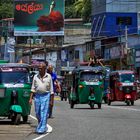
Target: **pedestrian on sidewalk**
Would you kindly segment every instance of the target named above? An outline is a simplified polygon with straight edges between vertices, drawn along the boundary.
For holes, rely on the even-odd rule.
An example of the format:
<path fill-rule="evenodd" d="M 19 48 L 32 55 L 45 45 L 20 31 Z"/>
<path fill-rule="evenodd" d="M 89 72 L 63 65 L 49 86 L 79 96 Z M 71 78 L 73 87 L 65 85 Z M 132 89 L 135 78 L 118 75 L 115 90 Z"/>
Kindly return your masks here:
<path fill-rule="evenodd" d="M 39 65 L 39 74 L 36 74 L 33 79 L 31 90 L 31 93 L 29 103 L 32 104 L 32 99 L 34 95 L 34 97 L 35 111 L 37 119 L 38 119 L 38 125 L 36 129 L 36 133 L 41 134 L 46 133 L 48 129 L 46 124 L 47 124 L 48 111 L 50 100 L 50 95 L 54 94 L 53 89 L 53 84 L 52 80 L 51 75 L 46 72 L 46 64 L 43 62 L 42 61 Z"/>
<path fill-rule="evenodd" d="M 51 95 L 50 100 L 49 113 L 49 114 L 48 118 L 52 118 L 52 114 L 54 103 L 54 95 L 55 93 L 56 94 L 57 87 L 59 87 L 61 86 L 57 84 L 59 84 L 57 80 L 57 76 L 55 72 L 53 72 L 53 66 L 52 65 L 48 65 L 47 72 L 51 75 L 53 82 L 53 89 L 54 93 Z"/>

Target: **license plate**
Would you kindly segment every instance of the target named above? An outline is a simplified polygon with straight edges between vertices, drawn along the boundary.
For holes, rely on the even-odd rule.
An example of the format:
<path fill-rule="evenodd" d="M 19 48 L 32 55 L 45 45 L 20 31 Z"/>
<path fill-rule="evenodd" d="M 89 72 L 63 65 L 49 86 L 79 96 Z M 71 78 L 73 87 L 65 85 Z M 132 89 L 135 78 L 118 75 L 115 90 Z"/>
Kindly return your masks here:
<path fill-rule="evenodd" d="M 5 87 L 10 88 L 15 87 L 13 88 L 20 87 L 24 87 L 24 84 L 4 84 Z"/>
<path fill-rule="evenodd" d="M 122 83 L 123 86 L 133 86 L 133 83 Z"/>
<path fill-rule="evenodd" d="M 99 83 L 97 82 L 86 82 L 87 85 L 99 85 Z"/>

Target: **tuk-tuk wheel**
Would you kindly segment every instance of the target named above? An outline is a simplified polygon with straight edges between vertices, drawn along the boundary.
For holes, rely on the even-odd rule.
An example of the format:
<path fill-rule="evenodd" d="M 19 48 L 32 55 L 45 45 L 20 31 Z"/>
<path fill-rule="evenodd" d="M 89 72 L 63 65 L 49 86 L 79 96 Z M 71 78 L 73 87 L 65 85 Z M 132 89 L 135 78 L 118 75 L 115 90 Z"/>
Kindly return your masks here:
<path fill-rule="evenodd" d="M 127 106 L 131 105 L 130 104 L 130 101 L 128 101 L 130 100 L 126 101 Z"/>
<path fill-rule="evenodd" d="M 74 108 L 74 101 L 70 100 L 70 108 Z"/>
<path fill-rule="evenodd" d="M 131 105 L 134 105 L 134 101 L 131 101 Z"/>
<path fill-rule="evenodd" d="M 98 103 L 98 108 L 101 109 L 101 103 Z"/>
<path fill-rule="evenodd" d="M 91 109 L 94 109 L 94 102 L 92 101 L 91 100 L 89 104 Z"/>
<path fill-rule="evenodd" d="M 12 116 L 11 121 L 12 119 L 12 123 L 16 124 L 14 125 L 19 125 L 20 123 L 21 118 L 21 114 L 17 113 L 16 112 L 14 116 Z"/>
<path fill-rule="evenodd" d="M 107 97 L 104 97 L 103 101 L 104 99 L 104 103 L 107 103 L 108 101 Z"/>
<path fill-rule="evenodd" d="M 111 105 L 111 100 L 110 99 L 106 100 L 108 101 L 108 105 Z"/>
<path fill-rule="evenodd" d="M 63 97 L 61 95 L 61 101 L 63 101 Z"/>
<path fill-rule="evenodd" d="M 28 116 L 22 116 L 24 124 L 25 122 L 26 124 L 28 120 Z"/>

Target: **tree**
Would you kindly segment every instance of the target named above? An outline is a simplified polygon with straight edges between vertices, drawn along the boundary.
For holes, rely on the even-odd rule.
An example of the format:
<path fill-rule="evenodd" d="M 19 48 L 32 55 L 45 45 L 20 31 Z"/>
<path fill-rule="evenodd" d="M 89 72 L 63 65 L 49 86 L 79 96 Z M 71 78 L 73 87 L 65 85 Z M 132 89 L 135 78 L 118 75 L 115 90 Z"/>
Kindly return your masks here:
<path fill-rule="evenodd" d="M 85 5 L 84 3 L 84 8 L 82 13 L 82 17 L 84 22 L 90 22 L 91 20 L 91 15 L 92 5 L 91 0 L 86 0 Z"/>
<path fill-rule="evenodd" d="M 0 0 L 0 19 L 6 18 L 10 18 L 14 16 L 14 8 L 13 1 L 15 0 Z"/>
<path fill-rule="evenodd" d="M 76 14 L 78 17 L 81 16 L 81 19 L 82 17 L 84 22 L 89 22 L 89 20 L 91 16 L 91 9 L 92 5 L 91 0 L 76 0 L 76 2 L 74 3 Z"/>

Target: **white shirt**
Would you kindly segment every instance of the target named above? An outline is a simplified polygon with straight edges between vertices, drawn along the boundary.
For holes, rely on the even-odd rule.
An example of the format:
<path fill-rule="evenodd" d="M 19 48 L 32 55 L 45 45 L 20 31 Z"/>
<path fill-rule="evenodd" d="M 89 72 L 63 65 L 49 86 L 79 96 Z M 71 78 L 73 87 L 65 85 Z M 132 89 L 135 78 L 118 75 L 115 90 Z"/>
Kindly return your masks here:
<path fill-rule="evenodd" d="M 39 74 L 36 74 L 33 79 L 31 90 L 31 92 L 36 93 L 42 94 L 47 92 L 51 92 L 49 93 L 54 94 L 53 88 L 53 84 L 51 76 L 49 73 L 46 73 L 43 77 L 42 79 Z"/>

